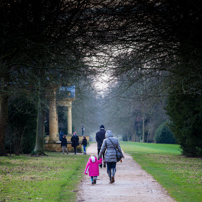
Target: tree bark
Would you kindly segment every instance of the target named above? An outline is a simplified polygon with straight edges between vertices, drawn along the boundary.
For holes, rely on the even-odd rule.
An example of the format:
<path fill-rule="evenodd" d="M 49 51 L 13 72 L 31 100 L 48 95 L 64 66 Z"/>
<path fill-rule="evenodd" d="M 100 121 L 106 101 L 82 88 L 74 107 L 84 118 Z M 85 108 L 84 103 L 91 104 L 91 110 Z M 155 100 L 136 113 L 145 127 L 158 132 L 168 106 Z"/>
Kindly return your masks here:
<path fill-rule="evenodd" d="M 6 95 L 1 95 L 0 98 L 0 156 L 4 156 L 8 154 L 6 154 L 5 145 L 5 134 L 7 126 L 8 120 L 8 96 Z"/>
<path fill-rule="evenodd" d="M 134 128 L 133 126 L 132 133 L 131 141 L 134 142 L 136 141 L 136 132 Z"/>
<path fill-rule="evenodd" d="M 44 96 L 40 91 L 38 101 L 38 105 L 37 122 L 36 137 L 36 141 L 34 151 L 35 152 L 40 155 L 44 155 L 45 154 L 44 149 L 44 127 L 45 113 L 45 109 L 43 105 L 44 99 L 43 100 Z"/>
<path fill-rule="evenodd" d="M 142 123 L 142 141 L 144 144 L 145 140 L 145 121 L 144 114 L 143 112 Z"/>

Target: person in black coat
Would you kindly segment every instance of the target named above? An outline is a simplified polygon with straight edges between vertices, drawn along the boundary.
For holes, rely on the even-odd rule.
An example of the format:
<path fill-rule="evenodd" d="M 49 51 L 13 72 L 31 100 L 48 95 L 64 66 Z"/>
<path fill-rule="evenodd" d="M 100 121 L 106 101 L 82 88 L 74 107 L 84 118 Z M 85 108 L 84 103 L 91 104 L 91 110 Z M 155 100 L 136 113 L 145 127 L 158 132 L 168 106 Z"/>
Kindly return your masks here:
<path fill-rule="evenodd" d="M 63 155 L 65 150 L 68 155 L 67 144 L 67 140 L 65 135 L 63 135 L 63 137 L 61 141 L 61 144 Z"/>
<path fill-rule="evenodd" d="M 85 136 L 84 135 L 82 142 L 84 153 L 85 155 L 86 153 L 87 140 Z"/>
<path fill-rule="evenodd" d="M 98 157 L 100 152 L 100 151 L 103 141 L 105 138 L 105 133 L 106 133 L 104 125 L 101 125 L 100 127 L 100 131 L 97 132 L 96 135 L 97 148 L 98 152 Z M 103 162 L 104 160 L 104 155 L 105 155 L 103 152 Z M 106 167 L 105 161 L 104 163 L 104 167 Z M 100 164 L 100 168 L 102 168 L 102 164 Z"/>
<path fill-rule="evenodd" d="M 71 140 L 72 143 L 71 146 L 74 147 L 74 152 L 76 155 L 77 151 L 77 148 L 76 148 L 79 144 L 79 138 L 76 133 L 77 132 L 74 132 L 72 137 Z"/>

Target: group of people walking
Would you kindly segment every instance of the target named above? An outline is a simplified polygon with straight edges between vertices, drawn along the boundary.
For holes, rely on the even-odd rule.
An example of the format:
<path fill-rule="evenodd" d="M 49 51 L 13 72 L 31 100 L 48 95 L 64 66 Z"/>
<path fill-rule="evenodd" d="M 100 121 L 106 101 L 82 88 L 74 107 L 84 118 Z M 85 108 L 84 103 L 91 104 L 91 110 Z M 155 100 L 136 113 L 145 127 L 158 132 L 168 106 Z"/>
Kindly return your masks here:
<path fill-rule="evenodd" d="M 71 145 L 74 149 L 74 153 L 76 156 L 77 152 L 77 147 L 79 144 L 79 138 L 76 133 L 77 132 L 73 132 L 73 134 L 71 138 Z M 68 155 L 67 145 L 67 142 L 66 135 L 64 135 L 61 131 L 59 137 L 59 138 L 61 142 L 61 146 L 63 154 L 64 154 L 65 151 Z M 86 154 L 86 152 L 87 140 L 85 136 L 83 136 L 83 139 L 81 144 L 83 145 L 84 154 Z M 62 138 L 61 136 L 62 133 Z"/>
<path fill-rule="evenodd" d="M 114 183 L 115 182 L 115 178 L 117 158 L 116 150 L 118 150 L 121 154 L 123 159 L 124 157 L 119 142 L 117 138 L 113 137 L 111 130 L 109 130 L 105 131 L 105 129 L 104 125 L 101 125 L 99 130 L 96 134 L 95 138 L 97 143 L 97 157 L 94 155 L 91 156 L 88 161 L 84 172 L 86 175 L 89 174 L 91 181 L 92 184 L 96 184 L 97 176 L 99 176 L 99 166 L 100 168 L 105 167 L 103 168 L 107 167 L 107 171 L 109 178 L 110 183 Z M 74 154 L 77 154 L 77 147 L 79 144 L 79 138 L 76 133 L 77 132 L 74 132 L 71 138 L 71 145 L 74 149 Z M 61 139 L 61 133 L 60 136 L 61 144 L 63 155 L 65 151 L 68 155 L 67 144 L 67 140 L 65 135 L 63 135 Z M 83 136 L 82 144 L 83 146 L 84 154 L 86 154 L 86 152 L 87 140 L 85 136 Z"/>
<path fill-rule="evenodd" d="M 107 171 L 109 178 L 110 183 L 114 183 L 115 181 L 115 177 L 117 158 L 116 149 L 118 149 L 122 156 L 123 159 L 124 157 L 119 142 L 117 138 L 113 137 L 111 130 L 109 130 L 105 131 L 105 129 L 104 125 L 100 125 L 100 129 L 96 134 L 96 138 L 98 154 L 98 158 L 94 155 L 90 157 L 86 165 L 86 167 L 84 173 L 87 174 L 89 173 L 89 175 L 91 178 L 91 182 L 92 184 L 96 184 L 97 176 L 99 176 L 99 165 L 101 169 L 102 168 L 102 164 L 105 168 L 107 164 Z"/>

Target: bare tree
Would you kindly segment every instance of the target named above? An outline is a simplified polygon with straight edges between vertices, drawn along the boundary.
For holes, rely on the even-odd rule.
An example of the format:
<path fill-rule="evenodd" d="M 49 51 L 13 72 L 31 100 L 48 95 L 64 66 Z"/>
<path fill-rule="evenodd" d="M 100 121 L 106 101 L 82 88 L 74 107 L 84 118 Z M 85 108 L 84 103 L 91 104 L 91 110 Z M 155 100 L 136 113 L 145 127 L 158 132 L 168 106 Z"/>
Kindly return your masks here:
<path fill-rule="evenodd" d="M 80 62 L 86 53 L 91 53 L 92 46 L 87 44 L 90 35 L 86 35 L 86 40 L 82 38 L 88 29 L 89 23 L 93 23 L 93 20 L 89 21 L 92 12 L 88 12 L 92 7 L 91 3 L 84 0 L 80 1 L 37 1 L 10 1 L 0 2 L 1 27 L 0 31 L 1 41 L 1 48 L 0 52 L 1 64 L 0 74 L 1 78 L 1 121 L 1 144 L 0 151 L 1 155 L 5 154 L 4 147 L 4 133 L 7 121 L 7 116 L 3 109 L 7 109 L 7 101 L 9 96 L 21 92 L 28 93 L 30 90 L 38 96 L 38 125 L 37 134 L 40 134 L 40 141 L 42 141 L 42 132 L 40 123 L 43 123 L 44 107 L 44 102 L 45 90 L 50 86 L 58 83 L 62 75 L 69 74 L 82 71 L 83 67 Z M 42 145 L 39 149 L 42 150 Z"/>
<path fill-rule="evenodd" d="M 38 89 L 38 83 L 34 80 L 30 80 L 38 70 L 43 68 L 45 74 L 39 78 L 44 81 L 46 78 L 46 83 L 40 82 L 40 89 L 47 87 L 47 84 L 55 82 L 55 68 L 58 75 L 67 71 L 76 72 L 82 70 L 81 64 L 85 63 L 89 63 L 93 56 L 98 56 L 101 52 L 105 53 L 109 53 L 112 58 L 120 57 L 123 53 L 128 54 L 130 63 L 119 64 L 116 59 L 113 64 L 115 68 L 115 76 L 133 71 L 135 75 L 138 71 L 138 64 L 143 71 L 145 77 L 157 71 L 166 72 L 167 75 L 176 82 L 181 81 L 184 93 L 201 93 L 201 62 L 200 58 L 201 52 L 201 2 L 197 1 L 183 0 L 185 1 L 161 0 L 157 1 L 143 0 L 110 1 L 106 0 L 90 1 L 83 0 L 79 1 L 68 1 L 64 0 L 54 1 L 41 1 L 37 0 L 25 1 L 6 0 L 0 2 L 0 47 L 1 45 L 0 54 L 1 100 L 5 100 L 12 94 L 14 88 L 16 93 L 22 90 L 30 91 L 28 87 L 34 83 L 34 89 Z M 108 47 L 113 47 L 114 55 L 108 51 Z M 0 126 L 4 132 L 6 124 Z M 1 153 L 5 153 L 0 146 Z M 8 108 L 5 104 L 2 108 Z M 1 105 L 7 103 L 2 101 Z M 5 119 L 6 115 L 0 119 Z M 68 57 L 65 61 L 64 57 Z M 187 78 L 187 74 L 191 75 Z"/>

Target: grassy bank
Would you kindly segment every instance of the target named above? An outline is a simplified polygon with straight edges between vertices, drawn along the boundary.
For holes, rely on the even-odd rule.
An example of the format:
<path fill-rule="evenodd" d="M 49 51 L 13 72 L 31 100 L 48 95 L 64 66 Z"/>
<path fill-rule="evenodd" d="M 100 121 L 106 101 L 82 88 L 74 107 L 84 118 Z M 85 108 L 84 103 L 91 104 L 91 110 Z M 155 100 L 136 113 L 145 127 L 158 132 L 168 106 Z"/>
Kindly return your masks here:
<path fill-rule="evenodd" d="M 131 154 L 136 162 L 138 162 L 142 167 L 145 170 L 149 173 L 167 190 L 169 194 L 179 202 L 202 202 L 202 159 L 192 158 L 187 158 L 180 155 L 179 145 L 159 144 L 140 143 L 126 142 L 121 142 L 121 146 L 124 152 Z"/>
<path fill-rule="evenodd" d="M 53 152 L 47 152 L 48 156 L 40 157 L 31 157 L 26 155 L 16 156 L 0 157 L 0 201 L 48 201 L 46 202 L 55 201 L 75 201 L 76 198 L 77 186 L 81 179 L 82 179 L 84 170 L 88 157 L 87 155 L 75 155 L 71 154 L 67 155 L 62 155 L 61 153 Z"/>

